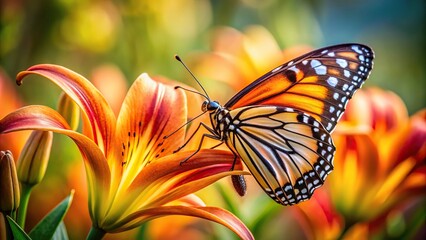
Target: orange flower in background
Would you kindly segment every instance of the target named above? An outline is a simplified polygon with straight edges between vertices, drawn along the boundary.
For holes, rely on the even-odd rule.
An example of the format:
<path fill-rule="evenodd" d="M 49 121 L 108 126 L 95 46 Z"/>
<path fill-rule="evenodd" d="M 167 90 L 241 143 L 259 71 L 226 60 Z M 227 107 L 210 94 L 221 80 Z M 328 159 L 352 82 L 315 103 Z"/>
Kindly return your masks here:
<path fill-rule="evenodd" d="M 146 74 L 142 74 L 133 84 L 126 96 L 117 119 L 101 93 L 83 77 L 63 67 L 52 65 L 36 65 L 18 75 L 18 84 L 28 74 L 37 74 L 47 78 L 56 84 L 79 105 L 83 114 L 83 133 L 71 130 L 66 122 L 56 111 L 44 106 L 29 106 L 16 110 L 0 120 L 0 133 L 31 129 L 51 131 L 69 136 L 77 144 L 84 160 L 86 172 L 90 213 L 93 225 L 88 237 L 93 239 L 102 237 L 106 233 L 122 232 L 134 228 L 151 219 L 169 215 L 183 215 L 200 217 L 223 224 L 246 240 L 252 238 L 248 229 L 232 214 L 220 208 L 208 207 L 196 196 L 192 193 L 224 177 L 233 174 L 246 174 L 242 171 L 230 172 L 234 159 L 232 153 L 219 150 L 204 150 L 181 165 L 182 161 L 192 154 L 191 148 L 173 155 L 172 152 L 185 142 L 185 132 L 182 128 L 164 141 L 163 136 L 171 133 L 187 121 L 188 112 L 186 95 L 181 91 L 174 89 L 173 83 L 164 81 L 160 83 L 153 80 Z M 240 161 L 235 168 L 241 169 Z"/>
<path fill-rule="evenodd" d="M 190 61 L 191 68 L 199 79 L 204 80 L 203 85 L 209 90 L 209 94 L 215 99 L 220 102 L 224 102 L 236 92 L 240 90 L 268 71 L 283 63 L 310 51 L 312 48 L 304 45 L 296 46 L 282 50 L 270 32 L 265 28 L 259 25 L 254 25 L 249 27 L 243 32 L 227 27 L 217 28 L 213 33 L 211 44 L 211 52 L 194 54 Z M 217 81 L 222 82 L 229 86 L 228 92 L 224 91 L 227 88 L 216 88 Z"/>
<path fill-rule="evenodd" d="M 320 188 L 308 201 L 303 202 L 291 209 L 291 212 L 297 220 L 298 224 L 302 226 L 305 231 L 303 231 L 307 239 L 337 239 L 340 234 L 341 230 L 343 226 L 343 222 L 342 218 L 339 214 L 335 209 L 333 205 L 327 192 Z"/>
<path fill-rule="evenodd" d="M 381 231 L 386 231 L 386 216 L 396 213 L 425 197 L 426 177 L 425 161 L 426 157 L 426 109 L 410 117 L 401 99 L 393 93 L 376 88 L 370 88 L 364 90 L 360 90 L 348 105 L 346 111 L 333 134 L 333 138 L 336 148 L 334 163 L 335 168 L 323 188 L 318 190 L 309 201 L 304 202 L 291 209 L 293 215 L 305 230 L 306 238 L 311 239 L 370 239 Z"/>
<path fill-rule="evenodd" d="M 425 163 L 426 159 L 426 110 L 421 111 L 409 118 L 403 102 L 395 94 L 376 88 L 371 88 L 366 90 L 361 90 L 355 98 L 350 102 L 342 120 L 339 124 L 333 136 L 337 151 L 335 157 L 335 169 L 326 185 L 334 206 L 345 219 L 345 229 L 350 228 L 353 224 L 368 222 L 388 213 L 406 203 L 425 195 L 426 179 Z"/>

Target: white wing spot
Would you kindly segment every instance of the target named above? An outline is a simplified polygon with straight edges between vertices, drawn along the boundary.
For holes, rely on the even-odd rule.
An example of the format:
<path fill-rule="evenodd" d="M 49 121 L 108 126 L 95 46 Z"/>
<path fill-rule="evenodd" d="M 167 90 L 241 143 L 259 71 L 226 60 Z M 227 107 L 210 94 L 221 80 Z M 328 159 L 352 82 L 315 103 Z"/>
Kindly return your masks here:
<path fill-rule="evenodd" d="M 350 77 L 350 71 L 346 70 L 344 70 L 344 76 L 348 78 Z"/>
<path fill-rule="evenodd" d="M 354 45 L 353 47 L 352 45 L 352 49 L 356 52 L 360 54 L 364 53 L 360 50 L 358 45 Z"/>
<path fill-rule="evenodd" d="M 316 74 L 321 75 L 325 75 L 327 70 L 326 66 L 322 65 L 321 62 L 315 59 L 313 60 L 312 60 L 310 64 L 313 69 L 314 67 Z"/>
<path fill-rule="evenodd" d="M 271 71 L 273 73 L 274 73 L 280 70 L 283 66 L 280 66 L 276 68 Z"/>
<path fill-rule="evenodd" d="M 292 70 L 293 71 L 297 74 L 299 71 L 299 69 L 295 66 L 290 67 L 288 70 Z"/>
<path fill-rule="evenodd" d="M 328 56 L 333 57 L 335 56 L 335 53 L 333 52 L 331 52 L 327 54 Z"/>
<path fill-rule="evenodd" d="M 294 61 L 290 61 L 292 62 L 289 62 L 287 66 L 290 66 L 294 64 Z"/>
<path fill-rule="evenodd" d="M 307 65 L 308 61 L 309 60 L 306 60 L 302 61 L 303 66 L 304 65 Z"/>
<path fill-rule="evenodd" d="M 312 69 L 313 68 L 320 66 L 321 66 L 321 62 L 315 59 L 313 61 L 312 59 L 310 66 L 311 64 Z"/>
<path fill-rule="evenodd" d="M 330 106 L 329 112 L 332 113 L 336 110 L 335 109 L 334 106 Z"/>
<path fill-rule="evenodd" d="M 346 91 L 348 88 L 349 87 L 348 84 L 344 84 L 342 88 L 343 91 Z"/>
<path fill-rule="evenodd" d="M 327 71 L 327 70 L 326 66 L 320 65 L 322 66 L 320 66 L 316 68 L 315 69 L 316 74 L 321 75 L 325 75 Z"/>
<path fill-rule="evenodd" d="M 329 77 L 327 80 L 327 82 L 330 86 L 335 87 L 336 87 L 336 86 L 338 82 L 337 78 L 333 77 Z"/>
<path fill-rule="evenodd" d="M 303 121 L 304 123 L 308 123 L 309 119 L 309 117 L 305 115 L 304 116 Z"/>
<path fill-rule="evenodd" d="M 335 92 L 333 95 L 333 98 L 336 100 L 340 99 L 339 98 L 339 93 Z"/>
<path fill-rule="evenodd" d="M 348 66 L 348 62 L 346 60 L 342 59 L 336 59 L 336 62 L 340 67 L 345 68 Z"/>

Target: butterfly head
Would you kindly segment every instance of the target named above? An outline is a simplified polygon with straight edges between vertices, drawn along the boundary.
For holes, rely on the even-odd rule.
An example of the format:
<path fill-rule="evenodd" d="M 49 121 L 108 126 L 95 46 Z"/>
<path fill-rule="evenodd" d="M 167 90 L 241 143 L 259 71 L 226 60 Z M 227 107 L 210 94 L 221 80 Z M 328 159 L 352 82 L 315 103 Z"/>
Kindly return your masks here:
<path fill-rule="evenodd" d="M 203 103 L 201 108 L 203 112 L 205 112 L 210 111 L 208 112 L 214 111 L 221 107 L 219 103 L 216 101 L 205 100 Z"/>

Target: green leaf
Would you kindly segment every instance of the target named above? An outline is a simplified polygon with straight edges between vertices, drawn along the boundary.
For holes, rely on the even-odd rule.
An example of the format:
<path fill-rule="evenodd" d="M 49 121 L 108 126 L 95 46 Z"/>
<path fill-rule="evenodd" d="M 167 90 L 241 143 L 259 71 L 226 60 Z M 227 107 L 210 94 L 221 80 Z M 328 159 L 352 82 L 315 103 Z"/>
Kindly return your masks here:
<path fill-rule="evenodd" d="M 71 204 L 74 192 L 74 190 L 72 190 L 69 196 L 60 203 L 41 220 L 30 232 L 29 235 L 32 239 L 37 240 L 52 239 L 58 227 L 62 221 Z"/>
<path fill-rule="evenodd" d="M 11 231 L 13 235 L 13 239 L 20 240 L 31 240 L 31 239 L 24 231 L 11 217 L 7 216 L 7 220 L 8 220 Z"/>
<path fill-rule="evenodd" d="M 55 240 L 68 240 L 68 236 L 67 231 L 65 225 L 63 221 L 61 221 L 61 222 L 57 228 L 54 234 L 52 239 Z"/>

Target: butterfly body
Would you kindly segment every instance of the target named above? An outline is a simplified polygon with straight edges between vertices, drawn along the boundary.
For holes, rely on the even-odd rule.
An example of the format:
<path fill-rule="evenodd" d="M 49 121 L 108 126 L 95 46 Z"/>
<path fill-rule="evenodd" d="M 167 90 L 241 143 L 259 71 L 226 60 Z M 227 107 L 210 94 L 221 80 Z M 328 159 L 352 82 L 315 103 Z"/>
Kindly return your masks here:
<path fill-rule="evenodd" d="M 211 133 L 203 135 L 225 143 L 236 156 L 241 158 L 259 184 L 268 195 L 277 202 L 284 205 L 293 205 L 310 198 L 316 188 L 320 187 L 333 168 L 333 158 L 335 149 L 330 135 L 342 115 L 349 100 L 362 85 L 368 77 L 373 65 L 374 52 L 367 46 L 359 44 L 342 44 L 316 50 L 276 67 L 250 84 L 239 92 L 222 106 L 217 101 L 212 101 L 206 96 L 206 100 L 202 106 L 202 112 L 210 112 L 211 127 L 202 124 Z"/>

